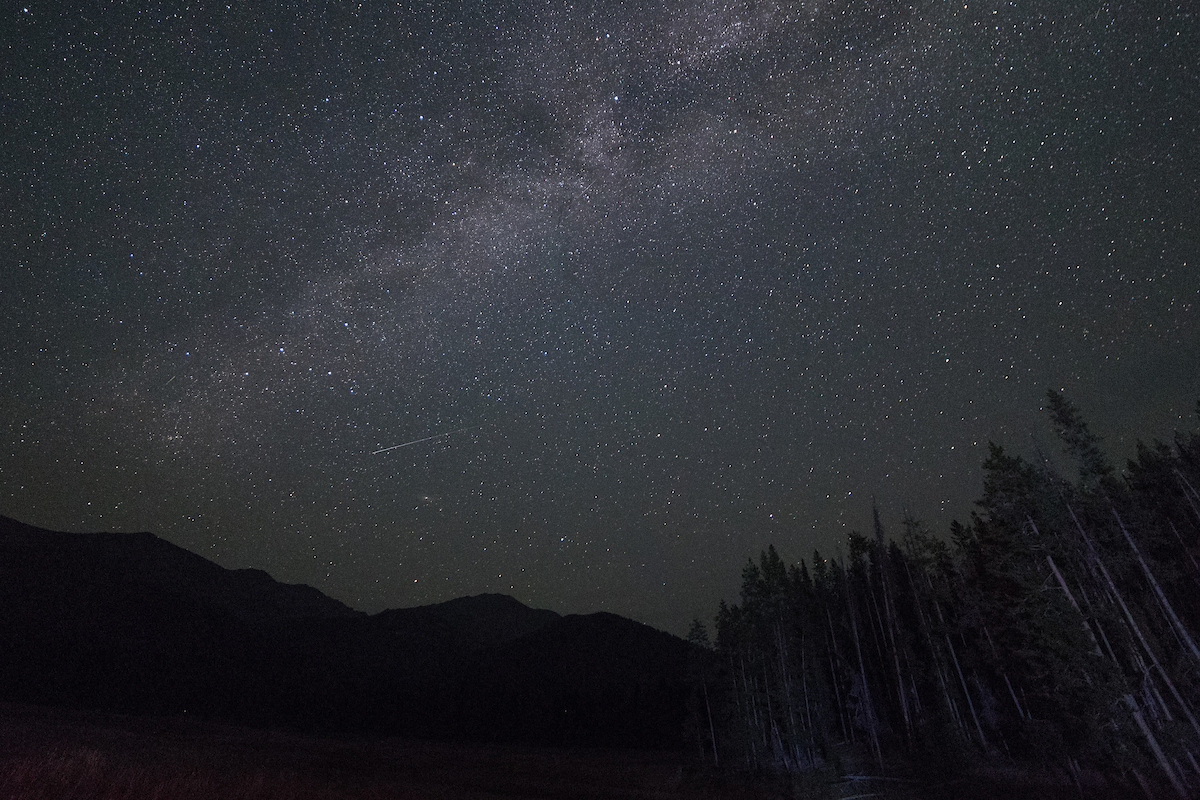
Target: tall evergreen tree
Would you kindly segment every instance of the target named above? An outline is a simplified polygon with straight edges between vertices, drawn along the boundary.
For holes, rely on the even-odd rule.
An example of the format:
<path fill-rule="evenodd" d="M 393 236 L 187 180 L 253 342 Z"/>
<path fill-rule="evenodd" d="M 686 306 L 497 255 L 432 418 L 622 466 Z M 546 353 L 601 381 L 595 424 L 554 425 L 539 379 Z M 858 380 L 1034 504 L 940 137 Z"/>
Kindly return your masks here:
<path fill-rule="evenodd" d="M 847 558 L 826 559 L 814 551 L 811 563 L 788 567 L 772 545 L 744 567 L 739 605 L 721 605 L 716 622 L 725 711 L 713 713 L 709 741 L 720 744 L 722 760 L 757 770 L 803 771 L 824 764 L 887 769 L 890 763 L 958 750 L 979 759 L 1010 758 L 1060 767 L 1078 780 L 1087 771 L 1179 795 L 1200 792 L 1200 635 L 1200 434 L 1177 434 L 1172 445 L 1141 446 L 1123 475 L 1117 473 L 1079 411 L 1060 394 L 1047 394 L 1047 416 L 1079 474 L 1067 480 L 1045 459 L 1033 463 L 992 443 L 983 466 L 983 494 L 968 524 L 952 523 L 948 542 L 933 535 L 917 520 L 905 517 L 901 542 L 889 541 L 878 508 L 873 506 L 873 538 L 850 534 Z"/>

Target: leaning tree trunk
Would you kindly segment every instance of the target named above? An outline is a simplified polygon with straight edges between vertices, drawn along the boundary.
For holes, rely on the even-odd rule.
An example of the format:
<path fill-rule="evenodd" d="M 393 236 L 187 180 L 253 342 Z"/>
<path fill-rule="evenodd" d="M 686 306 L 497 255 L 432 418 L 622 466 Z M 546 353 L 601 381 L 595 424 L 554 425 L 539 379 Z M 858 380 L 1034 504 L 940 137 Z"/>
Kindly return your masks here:
<path fill-rule="evenodd" d="M 1164 608 L 1172 626 L 1200 665 L 1200 650 L 1176 614 L 1139 550 L 1133 540 L 1115 508 L 1112 508 L 1112 513 L 1117 520 L 1125 539 L 1133 551 L 1156 596 Z"/>

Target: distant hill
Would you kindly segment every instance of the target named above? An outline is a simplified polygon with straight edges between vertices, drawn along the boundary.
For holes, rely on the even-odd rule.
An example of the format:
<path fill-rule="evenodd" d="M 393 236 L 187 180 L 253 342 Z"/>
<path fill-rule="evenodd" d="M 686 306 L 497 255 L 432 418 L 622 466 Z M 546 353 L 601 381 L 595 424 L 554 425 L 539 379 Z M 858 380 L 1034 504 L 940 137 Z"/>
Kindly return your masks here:
<path fill-rule="evenodd" d="M 0 515 L 0 579 L 5 585 L 0 591 L 36 592 L 83 585 L 117 587 L 125 591 L 163 592 L 226 612 L 251 627 L 264 628 L 286 620 L 321 618 L 337 619 L 365 616 L 309 586 L 279 583 L 259 569 L 229 570 L 149 533 L 67 533 L 44 530 Z"/>
<path fill-rule="evenodd" d="M 462 729 L 473 738 L 500 741 L 522 740 L 548 744 L 580 744 L 651 747 L 679 736 L 687 697 L 686 666 L 691 646 L 681 639 L 612 613 L 564 616 L 532 634 L 501 645 L 472 661 L 458 694 Z"/>
<path fill-rule="evenodd" d="M 259 570 L 228 570 L 148 533 L 60 533 L 0 517 L 0 700 L 143 713 L 186 713 L 241 722 L 332 732 L 484 740 L 663 747 L 678 744 L 687 690 L 683 669 L 690 646 L 678 638 L 611 614 L 563 617 L 551 611 L 532 609 L 505 595 L 485 594 L 427 606 L 364 615 L 308 586 L 281 584 Z"/>
<path fill-rule="evenodd" d="M 430 606 L 384 611 L 376 616 L 403 625 L 404 621 L 425 618 L 440 621 L 468 649 L 483 649 L 503 644 L 539 630 L 561 618 L 556 612 L 529 608 L 510 596 L 499 594 L 482 594 L 452 600 Z"/>

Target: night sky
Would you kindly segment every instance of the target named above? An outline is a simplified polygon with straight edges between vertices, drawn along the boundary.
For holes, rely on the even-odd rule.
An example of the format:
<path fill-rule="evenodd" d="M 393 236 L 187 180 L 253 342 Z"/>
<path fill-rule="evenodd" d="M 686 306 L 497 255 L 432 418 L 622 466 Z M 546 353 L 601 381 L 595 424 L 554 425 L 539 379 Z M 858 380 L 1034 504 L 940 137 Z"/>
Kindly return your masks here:
<path fill-rule="evenodd" d="M 565 613 L 610 610 L 677 633 L 737 594 L 743 562 L 772 542 L 789 562 L 836 549 L 851 530 L 870 531 L 872 496 L 893 533 L 906 509 L 938 532 L 971 513 L 989 438 L 1026 454 L 1053 444 L 1040 411 L 1047 388 L 1065 391 L 1120 458 L 1136 440 L 1193 428 L 1200 372 L 1200 22 L 1190 2 L 1004 2 L 539 2 L 15 4 L 2 11 L 0 94 L 0 513 L 59 530 L 149 530 L 228 567 L 257 567 L 370 612 L 493 591 Z"/>

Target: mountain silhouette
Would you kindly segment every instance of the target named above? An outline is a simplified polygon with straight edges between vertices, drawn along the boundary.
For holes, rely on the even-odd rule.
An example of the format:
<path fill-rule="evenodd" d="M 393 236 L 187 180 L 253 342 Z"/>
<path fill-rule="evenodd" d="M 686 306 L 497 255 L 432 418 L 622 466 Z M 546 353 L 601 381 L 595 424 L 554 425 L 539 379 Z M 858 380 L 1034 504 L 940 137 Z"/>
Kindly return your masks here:
<path fill-rule="evenodd" d="M 0 515 L 0 575 L 9 586 L 35 592 L 57 584 L 58 588 L 102 585 L 132 592 L 162 592 L 226 612 L 252 628 L 263 629 L 285 620 L 366 616 L 308 586 L 279 583 L 259 569 L 229 570 L 149 533 L 67 533 L 44 530 Z"/>
<path fill-rule="evenodd" d="M 260 570 L 230 570 L 148 533 L 61 533 L 0 518 L 0 700 L 137 713 L 190 714 L 256 725 L 277 725 L 322 732 L 588 745 L 662 747 L 678 744 L 687 691 L 684 671 L 689 645 L 676 637 L 609 613 L 563 617 L 552 611 L 529 608 L 510 596 L 486 594 L 369 615 L 352 609 L 309 586 L 282 584 Z"/>
<path fill-rule="evenodd" d="M 427 618 L 441 622 L 461 644 L 469 649 L 483 649 L 500 645 L 534 632 L 560 619 L 560 615 L 550 610 L 531 609 L 510 596 L 499 594 L 481 594 L 456 599 L 433 605 L 385 611 L 376 616 L 403 625 L 409 620 Z"/>
<path fill-rule="evenodd" d="M 508 642 L 472 661 L 458 695 L 461 706 L 460 725 L 472 738 L 499 741 L 519 740 L 550 744 L 625 746 L 654 746 L 679 735 L 688 693 L 685 672 L 690 646 L 681 639 L 612 613 L 566 616 L 529 635 Z"/>

